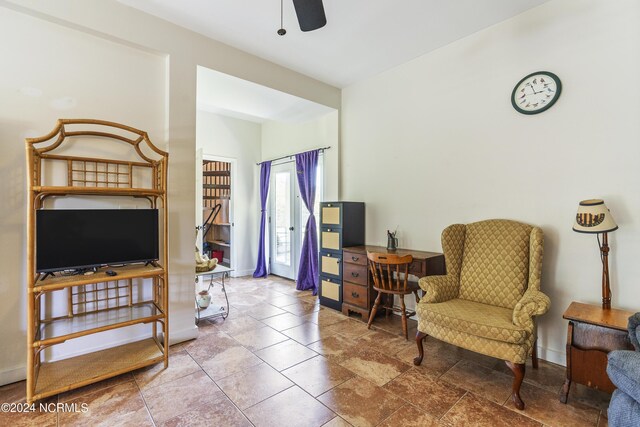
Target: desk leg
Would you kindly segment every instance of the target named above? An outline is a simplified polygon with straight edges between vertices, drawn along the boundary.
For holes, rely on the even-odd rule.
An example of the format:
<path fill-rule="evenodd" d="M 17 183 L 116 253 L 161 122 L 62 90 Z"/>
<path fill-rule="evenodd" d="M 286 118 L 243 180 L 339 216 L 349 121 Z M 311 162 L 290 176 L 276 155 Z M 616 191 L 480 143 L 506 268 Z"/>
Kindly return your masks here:
<path fill-rule="evenodd" d="M 573 334 L 573 328 L 574 326 L 572 321 L 569 321 L 568 328 L 567 336 L 566 353 L 566 379 L 561 390 L 559 398 L 560 402 L 566 404 L 567 402 L 571 384 L 571 353 Z"/>

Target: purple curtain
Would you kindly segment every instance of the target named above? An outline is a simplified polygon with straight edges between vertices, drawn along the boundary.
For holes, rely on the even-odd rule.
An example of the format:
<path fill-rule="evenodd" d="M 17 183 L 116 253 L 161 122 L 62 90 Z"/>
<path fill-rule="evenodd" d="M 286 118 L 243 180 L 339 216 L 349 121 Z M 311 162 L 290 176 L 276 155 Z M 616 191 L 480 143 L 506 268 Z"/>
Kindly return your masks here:
<path fill-rule="evenodd" d="M 266 212 L 265 212 L 267 200 L 270 176 L 271 161 L 261 163 L 260 184 L 261 212 L 258 256 L 256 268 L 253 274 L 254 278 L 263 277 L 267 277 L 268 273 L 265 254 L 265 238 L 266 216 Z"/>
<path fill-rule="evenodd" d="M 317 232 L 315 218 L 313 213 L 315 200 L 316 186 L 316 177 L 318 158 L 318 150 L 314 150 L 296 155 L 296 172 L 301 196 L 310 215 L 307 222 L 306 227 L 301 254 L 296 289 L 303 290 L 313 289 L 313 295 L 317 295 L 318 287 L 318 251 Z"/>

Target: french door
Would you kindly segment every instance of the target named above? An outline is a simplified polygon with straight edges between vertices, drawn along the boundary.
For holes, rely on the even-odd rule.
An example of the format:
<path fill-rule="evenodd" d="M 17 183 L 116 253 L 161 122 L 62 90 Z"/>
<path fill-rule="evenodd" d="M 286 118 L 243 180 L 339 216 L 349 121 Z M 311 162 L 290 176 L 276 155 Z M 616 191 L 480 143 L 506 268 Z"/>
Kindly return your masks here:
<path fill-rule="evenodd" d="M 295 280 L 300 249 L 298 242 L 300 241 L 300 228 L 296 220 L 299 216 L 299 205 L 298 200 L 299 194 L 294 162 L 289 162 L 272 166 L 269 202 L 270 210 L 269 214 L 270 242 L 270 273 Z"/>
<path fill-rule="evenodd" d="M 270 272 L 275 275 L 296 280 L 305 228 L 309 215 L 308 211 L 300 195 L 296 173 L 295 162 L 289 162 L 273 165 L 271 169 L 271 180 L 269 190 L 269 230 L 270 252 L 269 258 Z M 316 227 L 319 216 L 319 204 L 323 199 L 323 156 L 319 156 L 316 180 L 316 193 L 314 209 L 314 215 L 316 219 Z"/>

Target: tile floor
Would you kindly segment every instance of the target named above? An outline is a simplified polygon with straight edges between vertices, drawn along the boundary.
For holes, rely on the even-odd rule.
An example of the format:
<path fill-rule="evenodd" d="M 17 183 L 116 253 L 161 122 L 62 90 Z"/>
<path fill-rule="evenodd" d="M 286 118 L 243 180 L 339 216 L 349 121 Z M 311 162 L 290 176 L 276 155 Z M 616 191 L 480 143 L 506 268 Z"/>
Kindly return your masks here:
<path fill-rule="evenodd" d="M 415 343 L 400 336 L 401 327 L 397 317 L 377 319 L 370 331 L 362 321 L 320 306 L 310 292 L 296 292 L 293 282 L 275 277 L 230 279 L 227 286 L 231 308 L 229 318 L 200 322 L 199 339 L 173 346 L 170 350 L 170 365 L 166 371 L 157 365 L 50 398 L 47 403 L 87 403 L 89 410 L 85 413 L 60 413 L 0 414 L 0 426 L 69 426 L 127 425 L 138 426 L 395 426 L 605 426 L 609 396 L 574 384 L 567 406 L 556 399 L 564 377 L 564 367 L 541 361 L 538 371 L 528 367 L 521 393 L 527 406 L 524 411 L 515 410 L 509 400 L 512 376 L 503 362 L 457 348 L 429 338 L 425 341 L 425 358 L 421 367 L 414 367 L 411 362 L 416 353 Z M 0 387 L 0 403 L 24 401 L 25 382 Z M 413 321 L 410 332 L 412 337 L 416 327 Z"/>

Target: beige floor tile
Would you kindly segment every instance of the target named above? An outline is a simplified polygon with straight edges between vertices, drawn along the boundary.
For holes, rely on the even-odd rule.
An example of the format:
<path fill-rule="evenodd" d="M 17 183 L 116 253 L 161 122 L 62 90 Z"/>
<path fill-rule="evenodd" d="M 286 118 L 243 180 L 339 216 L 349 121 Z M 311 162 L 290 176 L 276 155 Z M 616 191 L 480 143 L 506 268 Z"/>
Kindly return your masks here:
<path fill-rule="evenodd" d="M 355 340 L 356 345 L 360 347 L 368 347 L 389 356 L 394 356 L 403 350 L 410 348 L 415 350 L 417 355 L 417 348 L 414 340 L 406 341 L 404 337 L 396 335 L 383 331 L 371 331 L 373 332 L 363 335 Z"/>
<path fill-rule="evenodd" d="M 231 400 L 242 410 L 254 405 L 292 386 L 292 382 L 268 365 L 263 363 L 249 368 L 243 371 L 217 381 L 218 385 Z"/>
<path fill-rule="evenodd" d="M 243 312 L 248 315 L 257 320 L 260 320 L 286 313 L 286 311 L 267 303 L 262 303 L 251 307 L 251 308 Z"/>
<path fill-rule="evenodd" d="M 287 340 L 288 337 L 277 331 L 267 326 L 260 327 L 262 328 L 247 331 L 237 334 L 232 334 L 233 338 L 250 350 L 255 352 L 256 351 L 278 343 Z"/>
<path fill-rule="evenodd" d="M 133 373 L 128 373 L 111 378 L 92 384 L 76 389 L 65 392 L 58 395 L 58 401 L 62 403 L 81 397 L 83 397 L 91 393 L 128 382 L 134 381 Z M 164 367 L 162 362 L 157 365 Z"/>
<path fill-rule="evenodd" d="M 307 315 L 320 310 L 320 306 L 317 304 L 308 303 L 301 300 L 296 303 L 286 306 L 282 307 L 282 309 L 296 315 L 301 316 Z"/>
<path fill-rule="evenodd" d="M 311 427 L 319 427 L 334 418 L 335 414 L 325 406 L 296 386 L 290 388 L 255 405 L 245 411 L 246 415 L 256 427 L 285 427 L 289 426 L 294 427 L 300 426 Z"/>
<path fill-rule="evenodd" d="M 234 317 L 230 313 L 230 317 L 224 321 L 220 323 L 216 323 L 215 325 L 218 330 L 225 332 L 232 335 L 241 333 L 246 331 L 255 330 L 265 325 L 257 320 L 249 316 L 244 314 Z"/>
<path fill-rule="evenodd" d="M 278 331 L 282 331 L 288 329 L 298 326 L 306 322 L 305 318 L 286 312 L 286 313 L 278 315 L 264 319 L 262 319 L 262 323 L 267 325 Z"/>
<path fill-rule="evenodd" d="M 244 347 L 239 346 L 230 347 L 201 363 L 202 369 L 215 381 L 221 379 L 259 364 L 264 363 L 260 358 Z"/>
<path fill-rule="evenodd" d="M 321 356 L 318 356 L 290 368 L 282 372 L 285 376 L 302 388 L 308 393 L 315 397 L 352 378 L 355 376 L 352 372 L 332 362 Z"/>
<path fill-rule="evenodd" d="M 331 362 L 339 363 L 349 358 L 353 355 L 357 348 L 354 340 L 340 335 L 329 336 L 324 337 L 319 340 L 307 345 L 307 347 L 315 351 L 329 359 Z"/>
<path fill-rule="evenodd" d="M 145 400 L 150 413 L 156 423 L 160 423 L 188 412 L 195 407 L 212 404 L 216 399 L 219 389 L 213 381 L 202 371 L 192 374 L 158 386 L 149 388 L 142 391 Z"/>
<path fill-rule="evenodd" d="M 313 312 L 302 317 L 306 321 L 320 325 L 321 327 L 325 327 L 339 322 L 345 320 L 345 316 L 341 313 L 337 311 L 330 309 L 326 309 Z"/>
<path fill-rule="evenodd" d="M 376 331 L 371 331 L 367 329 L 367 325 L 364 322 L 347 318 L 343 321 L 335 323 L 324 328 L 324 333 L 325 331 L 328 335 L 335 334 L 339 334 L 347 338 L 355 339 L 369 333 L 373 333 Z"/>
<path fill-rule="evenodd" d="M 40 411 L 39 402 L 25 410 L 26 400 L 26 381 L 21 381 L 6 385 L 0 387 L 0 403 L 11 404 L 16 405 L 9 409 L 16 410 L 23 410 L 26 412 L 8 412 L 6 411 L 0 412 L 0 426 L 22 427 L 25 426 L 37 426 L 52 427 L 57 425 L 57 416 L 56 412 Z M 43 404 L 55 404 L 58 400 L 56 395 L 42 401 Z M 34 412 L 31 412 L 31 408 L 33 408 Z"/>
<path fill-rule="evenodd" d="M 558 394 L 526 383 L 521 386 L 521 397 L 525 404 L 525 411 L 517 411 L 510 400 L 505 405 L 509 408 L 549 426 L 563 427 L 597 426 L 600 412 L 598 409 L 584 405 L 578 402 L 570 401 L 566 404 L 561 403 L 558 398 Z"/>
<path fill-rule="evenodd" d="M 424 346 L 424 357 L 421 365 L 416 367 L 421 373 L 436 377 L 439 377 L 449 370 L 461 360 L 454 352 L 448 351 L 438 351 L 439 347 L 430 346 L 426 343 Z M 414 346 L 406 347 L 395 355 L 395 357 L 404 362 L 413 365 L 414 358 L 418 356 L 418 350 L 416 345 L 414 343 Z"/>
<path fill-rule="evenodd" d="M 251 423 L 248 420 L 221 391 L 214 391 L 211 395 L 210 402 L 203 405 L 190 408 L 190 410 L 178 416 L 157 425 L 157 427 L 209 427 L 214 426 L 237 427 L 251 427 Z"/>
<path fill-rule="evenodd" d="M 323 427 L 351 427 L 352 425 L 347 422 L 343 419 L 337 416 L 322 426 Z"/>
<path fill-rule="evenodd" d="M 531 361 L 531 358 L 528 358 L 526 366 L 526 372 L 524 382 L 531 384 L 555 393 L 560 389 L 564 382 L 566 371 L 565 367 L 549 362 L 543 360 L 539 360 L 539 369 L 533 369 Z M 493 369 L 510 375 L 511 371 L 502 360 L 497 360 Z"/>
<path fill-rule="evenodd" d="M 293 340 L 290 339 L 260 350 L 254 354 L 277 370 L 281 371 L 318 355 L 315 351 L 309 349 Z"/>
<path fill-rule="evenodd" d="M 466 391 L 443 381 L 421 373 L 417 370 L 411 369 L 387 384 L 383 388 L 388 391 L 391 392 L 418 407 L 423 411 L 436 418 L 440 418 L 460 400 Z"/>
<path fill-rule="evenodd" d="M 307 322 L 295 327 L 288 329 L 282 331 L 282 333 L 300 343 L 306 345 L 319 340 L 324 336 L 328 336 L 330 333 L 323 329 L 318 325 L 314 323 Z"/>
<path fill-rule="evenodd" d="M 189 342 L 184 345 L 184 349 L 197 363 L 201 362 L 226 349 L 226 348 L 241 345 L 226 333 L 218 330 L 212 332 L 204 334 L 199 333 L 198 338 Z"/>
<path fill-rule="evenodd" d="M 360 349 L 351 357 L 339 364 L 362 377 L 367 379 L 379 386 L 382 386 L 411 368 L 411 366 L 397 359 L 390 357 L 369 349 Z"/>
<path fill-rule="evenodd" d="M 378 315 L 374 320 L 371 328 L 385 331 L 396 335 L 403 336 L 401 316 L 396 315 L 382 316 Z M 408 329 L 408 339 L 411 340 L 415 339 L 417 325 L 417 321 L 410 319 L 407 320 Z M 408 301 L 412 297 L 407 297 L 406 301 Z"/>
<path fill-rule="evenodd" d="M 356 377 L 336 387 L 318 397 L 319 402 L 320 401 L 352 425 L 358 427 L 364 427 L 375 426 L 390 416 L 404 405 L 404 401 L 396 396 L 388 392 L 363 378 Z"/>
<path fill-rule="evenodd" d="M 568 398 L 568 402 L 577 402 L 605 411 L 608 409 L 609 403 L 611 398 L 611 394 L 599 390 L 593 389 L 578 383 L 572 383 L 570 389 Z"/>
<path fill-rule="evenodd" d="M 191 374 L 200 371 L 200 367 L 185 350 L 183 351 L 169 355 L 169 366 L 165 369 L 164 364 L 160 363 L 138 370 L 133 373 L 136 382 L 141 390 L 147 388 L 157 386 Z"/>
<path fill-rule="evenodd" d="M 134 382 L 129 381 L 112 387 L 101 389 L 68 402 L 68 405 L 77 403 L 79 408 L 86 404 L 86 413 L 81 410 L 73 412 L 60 411 L 58 414 L 59 426 L 109 426 L 129 424 L 129 425 L 154 426 L 148 410 L 138 388 Z"/>
<path fill-rule="evenodd" d="M 437 427 L 441 425 L 437 419 L 418 409 L 411 405 L 405 405 L 399 409 L 382 423 L 377 426 L 380 427 L 396 427 L 400 426 L 405 427 Z"/>
<path fill-rule="evenodd" d="M 512 388 L 513 378 L 507 375 L 476 364 L 466 360 L 461 360 L 452 368 L 439 378 L 458 387 L 472 392 L 482 397 L 501 405 L 510 397 Z"/>
<path fill-rule="evenodd" d="M 269 304 L 270 304 L 280 308 L 294 304 L 297 302 L 297 298 L 294 296 L 286 295 L 278 293 L 280 295 L 278 296 L 271 297 L 266 300 Z"/>
<path fill-rule="evenodd" d="M 444 415 L 441 421 L 452 426 L 496 427 L 539 427 L 543 425 L 538 422 L 486 399 L 484 399 L 472 393 L 467 393 L 456 405 Z"/>

